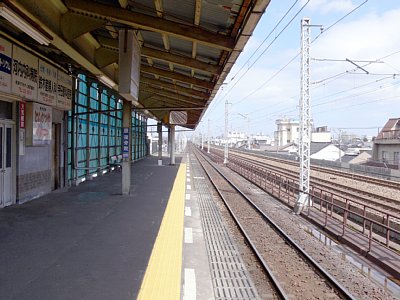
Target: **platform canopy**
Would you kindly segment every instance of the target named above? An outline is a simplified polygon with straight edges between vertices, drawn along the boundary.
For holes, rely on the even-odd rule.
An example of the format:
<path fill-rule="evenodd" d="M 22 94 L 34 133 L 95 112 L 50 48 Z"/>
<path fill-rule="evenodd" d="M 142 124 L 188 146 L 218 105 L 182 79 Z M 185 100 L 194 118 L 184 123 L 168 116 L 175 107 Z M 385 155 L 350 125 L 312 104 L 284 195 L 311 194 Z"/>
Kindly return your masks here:
<path fill-rule="evenodd" d="M 1 30 L 11 38 L 28 45 L 44 56 L 57 62 L 62 68 L 84 72 L 104 82 L 118 92 L 118 50 L 118 34 L 121 29 L 134 29 L 141 47 L 141 59 L 139 93 L 139 108 L 145 113 L 169 124 L 169 111 L 187 111 L 185 127 L 194 128 L 213 99 L 249 38 L 270 0 L 179 0 L 45 0 L 7 0 L 2 3 L 22 17 L 34 28 L 48 38 L 49 43 L 40 44 L 30 38 L 27 34 L 4 19 L 0 21 Z"/>

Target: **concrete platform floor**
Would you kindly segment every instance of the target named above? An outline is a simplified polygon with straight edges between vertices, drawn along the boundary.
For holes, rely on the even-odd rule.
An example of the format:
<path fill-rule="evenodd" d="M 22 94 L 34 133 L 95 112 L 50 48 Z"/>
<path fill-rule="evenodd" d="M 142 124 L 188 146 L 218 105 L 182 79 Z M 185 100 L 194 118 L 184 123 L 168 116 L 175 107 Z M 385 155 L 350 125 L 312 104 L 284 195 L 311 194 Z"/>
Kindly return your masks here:
<path fill-rule="evenodd" d="M 177 166 L 157 166 L 157 158 L 149 157 L 132 165 L 132 183 L 130 196 L 121 196 L 121 173 L 111 173 L 62 192 L 54 192 L 38 199 L 21 205 L 17 205 L 0 210 L 0 299 L 35 300 L 56 299 L 136 299 L 151 252 L 173 184 L 181 158 L 177 157 Z"/>

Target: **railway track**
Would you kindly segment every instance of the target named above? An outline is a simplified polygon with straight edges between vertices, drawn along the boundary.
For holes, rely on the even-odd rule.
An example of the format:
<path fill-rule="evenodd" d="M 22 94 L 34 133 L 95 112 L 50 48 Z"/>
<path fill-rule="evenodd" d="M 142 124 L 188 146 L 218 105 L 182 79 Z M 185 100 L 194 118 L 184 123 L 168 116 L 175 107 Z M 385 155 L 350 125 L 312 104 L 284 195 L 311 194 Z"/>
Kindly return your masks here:
<path fill-rule="evenodd" d="M 400 216 L 400 207 L 399 202 L 392 198 L 379 195 L 351 186 L 343 186 L 342 184 L 325 179 L 313 176 L 311 179 L 311 185 L 336 195 L 336 197 L 342 196 L 350 200 L 357 202 L 375 206 L 383 210 Z M 272 166 L 264 162 L 256 160 L 250 157 L 246 157 L 242 155 L 234 154 L 230 157 L 242 160 L 261 168 L 265 170 L 272 170 L 292 180 L 297 183 L 298 179 L 298 174 L 296 171 L 283 168 L 285 167 Z"/>
<path fill-rule="evenodd" d="M 337 176 L 348 178 L 353 180 L 357 180 L 377 185 L 394 189 L 400 191 L 400 182 L 382 179 L 370 176 L 352 173 L 342 171 L 318 166 L 311 166 L 311 170 L 318 171 L 330 174 Z M 298 163 L 289 160 L 281 159 L 257 153 L 251 152 L 250 155 L 277 162 L 293 166 L 298 167 Z M 242 153 L 249 154 L 249 152 L 236 150 L 230 150 L 230 152 Z M 221 149 L 215 148 L 219 150 Z"/>
<path fill-rule="evenodd" d="M 263 212 L 256 205 L 248 196 L 237 187 L 212 164 L 196 149 L 192 146 L 193 152 L 230 212 L 237 225 L 260 262 L 260 264 L 270 279 L 270 283 L 278 298 L 283 299 L 354 299 L 352 295 L 343 287 L 298 245 L 278 226 Z"/>

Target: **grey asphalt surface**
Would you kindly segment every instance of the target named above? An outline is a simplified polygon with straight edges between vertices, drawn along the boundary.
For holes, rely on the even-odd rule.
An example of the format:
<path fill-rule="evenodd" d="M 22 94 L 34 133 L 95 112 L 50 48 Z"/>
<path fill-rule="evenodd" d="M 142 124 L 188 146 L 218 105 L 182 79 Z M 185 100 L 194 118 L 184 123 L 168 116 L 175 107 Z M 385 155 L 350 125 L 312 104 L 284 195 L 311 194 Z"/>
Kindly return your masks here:
<path fill-rule="evenodd" d="M 130 196 L 121 196 L 121 172 L 116 172 L 99 177 L 63 192 L 55 192 L 27 203 L 4 208 L 0 210 L 0 300 L 51 299 L 97 299 L 136 299 L 152 249 L 181 159 L 177 158 L 177 166 L 157 166 L 157 158 L 149 157 L 132 165 L 132 187 Z"/>

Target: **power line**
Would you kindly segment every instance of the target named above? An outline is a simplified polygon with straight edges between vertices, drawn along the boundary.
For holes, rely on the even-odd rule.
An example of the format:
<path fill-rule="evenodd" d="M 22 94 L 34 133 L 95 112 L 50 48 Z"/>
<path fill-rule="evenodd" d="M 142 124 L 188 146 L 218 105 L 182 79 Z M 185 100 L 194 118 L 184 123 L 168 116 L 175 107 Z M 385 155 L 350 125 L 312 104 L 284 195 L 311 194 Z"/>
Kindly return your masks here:
<path fill-rule="evenodd" d="M 233 89 L 241 80 L 248 72 L 254 65 L 265 53 L 270 47 L 277 39 L 287 28 L 303 9 L 307 6 L 310 1 L 311 0 L 308 0 L 300 9 L 295 15 L 285 26 L 266 48 L 257 58 L 245 72 L 234 84 L 227 92 L 224 98 L 219 99 L 219 101 L 222 101 Z M 246 62 L 242 67 L 232 78 L 231 83 L 238 74 L 243 68 L 244 66 L 255 54 L 266 41 L 269 37 L 279 25 L 292 9 L 298 1 L 299 0 L 296 0 L 294 3 L 284 15 L 277 24 L 274 28 L 267 36 L 261 44 L 252 55 Z M 215 107 L 220 103 L 216 103 Z M 211 110 L 210 113 L 212 112 Z"/>
<path fill-rule="evenodd" d="M 311 0 L 308 0 L 301 8 L 292 18 L 284 27 L 275 37 L 270 43 L 261 53 L 255 60 L 241 76 L 232 87 L 230 90 L 232 90 L 236 85 L 248 72 L 254 65 L 265 53 L 279 37 L 287 28 L 294 20 L 307 5 L 310 1 Z M 274 30 L 276 28 L 275 26 Z M 234 78 L 236 76 L 235 74 Z M 269 34 L 270 35 L 272 32 Z"/>
<path fill-rule="evenodd" d="M 263 83 L 263 84 L 254 90 L 254 91 L 247 95 L 235 104 L 237 104 L 241 102 L 260 90 L 262 88 L 274 78 L 281 72 L 297 58 L 300 54 L 300 52 L 298 52 L 294 57 L 277 72 Z M 353 13 L 367 3 L 370 0 L 365 0 L 365 1 L 352 10 L 329 26 L 325 30 L 321 31 L 319 35 L 311 41 L 311 43 L 315 42 L 320 36 L 335 26 L 343 20 L 348 16 Z"/>
<path fill-rule="evenodd" d="M 279 21 L 266 37 L 253 53 L 242 66 L 235 74 L 232 78 L 233 79 L 238 75 L 249 62 L 261 47 L 267 40 L 280 24 L 293 8 L 299 0 L 296 0 Z"/>

